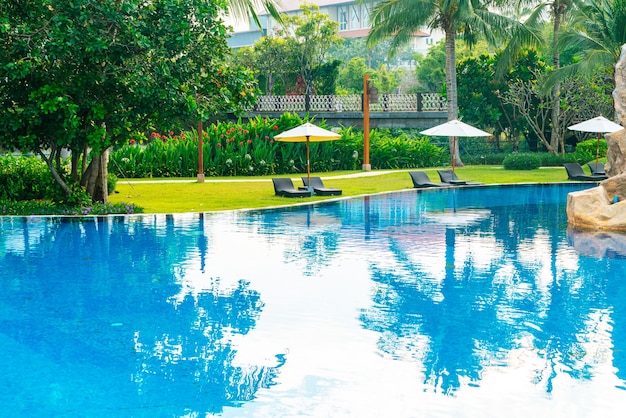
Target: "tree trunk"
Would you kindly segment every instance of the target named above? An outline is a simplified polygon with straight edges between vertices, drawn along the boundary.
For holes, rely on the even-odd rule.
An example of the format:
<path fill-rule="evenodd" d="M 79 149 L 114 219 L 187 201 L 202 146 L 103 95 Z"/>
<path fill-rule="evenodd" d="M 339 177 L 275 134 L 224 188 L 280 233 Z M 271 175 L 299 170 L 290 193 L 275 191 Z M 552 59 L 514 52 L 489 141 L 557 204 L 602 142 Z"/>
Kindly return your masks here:
<path fill-rule="evenodd" d="M 80 163 L 80 154 L 72 150 L 71 157 L 71 177 L 74 181 L 78 181 L 79 180 L 78 167 Z"/>
<path fill-rule="evenodd" d="M 93 201 L 104 203 L 108 203 L 108 190 L 107 177 L 108 171 L 107 167 L 108 163 L 108 155 L 109 149 L 107 148 L 102 153 L 93 156 L 91 162 L 85 171 L 81 179 L 81 186 L 85 187 L 87 193 L 91 196 Z"/>
<path fill-rule="evenodd" d="M 65 196 L 69 196 L 70 190 L 68 186 L 62 178 L 58 172 L 54 164 L 52 159 L 46 156 L 45 153 L 40 150 L 37 151 L 40 156 L 46 163 L 54 178 L 57 183 L 61 188 Z"/>
<path fill-rule="evenodd" d="M 455 44 L 456 32 L 448 28 L 445 32 L 446 64 L 446 85 L 447 101 L 448 121 L 450 121 L 458 118 L 457 78 L 456 73 L 456 57 Z M 455 157 L 454 166 L 461 167 L 464 165 L 459 154 L 459 140 L 455 141 L 453 137 L 449 137 L 449 141 L 450 153 Z"/>
<path fill-rule="evenodd" d="M 551 121 L 552 128 L 551 130 L 550 144 L 557 155 L 559 151 L 559 147 L 563 142 L 561 137 L 560 122 L 560 91 L 561 83 L 557 80 L 552 90 L 553 99 Z M 556 2 L 554 12 L 553 41 L 552 39 L 553 57 L 553 63 L 555 72 L 560 68 L 560 54 L 557 45 L 559 34 L 561 19 L 564 12 L 565 6 L 558 2 Z M 564 155 L 564 147 L 561 147 L 561 154 Z"/>

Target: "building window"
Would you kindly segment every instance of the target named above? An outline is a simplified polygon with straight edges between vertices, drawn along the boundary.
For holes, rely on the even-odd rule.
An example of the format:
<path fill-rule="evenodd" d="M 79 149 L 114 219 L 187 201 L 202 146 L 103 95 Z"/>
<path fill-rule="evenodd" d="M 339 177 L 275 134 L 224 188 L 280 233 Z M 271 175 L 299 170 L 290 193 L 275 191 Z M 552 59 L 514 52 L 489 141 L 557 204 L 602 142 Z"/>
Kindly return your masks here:
<path fill-rule="evenodd" d="M 360 27 L 360 20 L 359 5 L 353 5 L 351 6 L 350 15 L 350 29 L 359 29 Z"/>
<path fill-rule="evenodd" d="M 339 22 L 340 24 L 339 31 L 343 31 L 347 30 L 347 21 L 348 23 L 347 16 L 347 11 L 343 6 L 339 6 L 338 11 Z"/>
<path fill-rule="evenodd" d="M 368 28 L 369 26 L 369 6 L 366 4 L 361 4 L 361 28 Z"/>

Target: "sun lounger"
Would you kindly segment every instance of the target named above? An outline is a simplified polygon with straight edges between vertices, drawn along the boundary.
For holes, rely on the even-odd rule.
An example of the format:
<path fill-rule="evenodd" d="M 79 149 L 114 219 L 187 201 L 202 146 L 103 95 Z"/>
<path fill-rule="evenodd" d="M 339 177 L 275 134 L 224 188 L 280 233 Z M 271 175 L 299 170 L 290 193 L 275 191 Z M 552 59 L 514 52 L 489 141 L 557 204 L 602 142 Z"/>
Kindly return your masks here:
<path fill-rule="evenodd" d="M 272 178 L 273 183 L 276 196 L 277 195 L 287 197 L 309 197 L 313 194 L 307 189 L 301 188 L 296 189 L 291 179 L 289 178 Z"/>
<path fill-rule="evenodd" d="M 429 177 L 425 172 L 421 171 L 410 171 L 409 174 L 413 183 L 414 188 L 418 188 L 441 187 L 445 187 L 450 185 L 439 183 L 433 183 Z"/>
<path fill-rule="evenodd" d="M 604 164 L 600 162 L 598 162 L 597 167 L 595 162 L 592 162 L 587 164 L 589 167 L 592 175 L 606 175 Z"/>
<path fill-rule="evenodd" d="M 314 192 L 318 195 L 323 196 L 342 195 L 342 189 L 331 188 L 327 188 L 323 183 L 320 177 L 310 177 L 310 184 L 308 181 L 307 177 L 302 177 L 302 180 L 305 187 L 309 186 L 313 188 Z"/>
<path fill-rule="evenodd" d="M 585 181 L 601 181 L 608 178 L 606 175 L 587 175 L 583 170 L 580 164 L 576 163 L 564 163 L 563 165 L 567 172 L 568 180 Z"/>
<path fill-rule="evenodd" d="M 479 185 L 484 183 L 460 180 L 455 173 L 451 170 L 437 170 L 440 178 L 441 182 L 450 185 Z"/>

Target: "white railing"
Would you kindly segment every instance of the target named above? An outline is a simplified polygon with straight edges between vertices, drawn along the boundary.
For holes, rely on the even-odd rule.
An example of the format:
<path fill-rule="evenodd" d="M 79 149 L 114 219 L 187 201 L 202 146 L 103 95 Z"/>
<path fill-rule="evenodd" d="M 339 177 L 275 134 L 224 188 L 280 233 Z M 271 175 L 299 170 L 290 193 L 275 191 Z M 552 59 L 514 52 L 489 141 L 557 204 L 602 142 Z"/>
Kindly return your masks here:
<path fill-rule="evenodd" d="M 370 103 L 370 112 L 409 112 L 432 111 L 446 111 L 446 99 L 436 93 L 419 93 L 417 94 L 379 94 L 377 103 Z M 356 112 L 362 111 L 362 95 L 358 94 L 340 96 L 334 95 L 310 95 L 308 102 L 308 112 Z M 305 95 L 274 95 L 272 96 L 260 96 L 257 103 L 251 111 L 262 112 L 307 112 L 307 99 Z"/>

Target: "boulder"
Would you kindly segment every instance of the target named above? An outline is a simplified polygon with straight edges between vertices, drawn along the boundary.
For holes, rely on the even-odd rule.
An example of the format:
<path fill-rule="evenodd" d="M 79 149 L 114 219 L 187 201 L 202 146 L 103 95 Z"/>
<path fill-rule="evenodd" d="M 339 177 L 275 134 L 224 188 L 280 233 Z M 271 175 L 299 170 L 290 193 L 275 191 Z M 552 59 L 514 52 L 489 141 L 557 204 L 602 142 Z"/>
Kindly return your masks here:
<path fill-rule="evenodd" d="M 607 175 L 614 176 L 626 172 L 626 130 L 621 130 L 614 133 L 605 135 L 607 142 L 608 149 L 607 154 L 607 163 L 605 167 Z M 615 87 L 613 91 L 613 97 L 616 122 L 626 127 L 626 44 L 622 46 L 620 57 L 615 67 Z"/>
<path fill-rule="evenodd" d="M 600 183 L 598 187 L 576 192 L 568 193 L 567 208 L 568 223 L 572 226 L 585 229 L 620 231 L 626 232 L 626 172 L 605 180 Z M 617 203 L 613 203 L 616 196 L 618 200 Z"/>
<path fill-rule="evenodd" d="M 582 191 L 569 193 L 567 203 L 567 211 L 568 221 L 570 225 L 577 228 L 626 232 L 626 128 L 616 132 L 605 135 L 608 148 L 605 169 L 609 178 L 601 182 L 598 187 Z M 626 126 L 626 43 L 622 47 L 620 57 L 615 67 L 615 87 L 613 95 L 616 120 L 623 126 Z M 584 238 L 577 241 L 584 241 Z"/>
<path fill-rule="evenodd" d="M 607 142 L 607 161 L 605 165 L 605 170 L 608 176 L 615 176 L 626 172 L 626 128 L 619 131 L 605 135 Z"/>
<path fill-rule="evenodd" d="M 616 121 L 624 126 L 624 122 L 626 122 L 626 44 L 624 44 L 621 49 L 620 57 L 615 67 L 614 80 L 615 78 L 615 87 L 612 94 L 614 103 Z"/>

